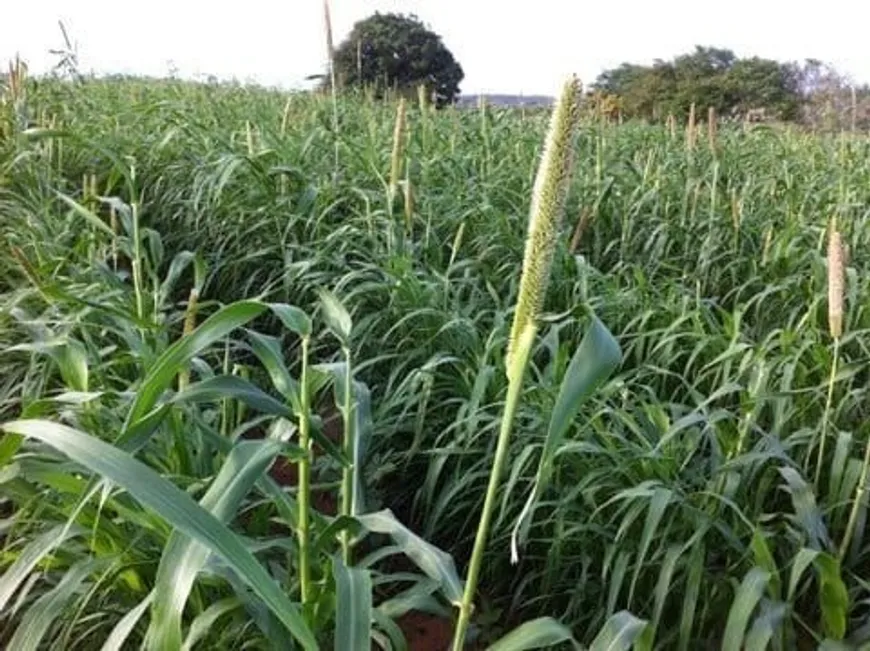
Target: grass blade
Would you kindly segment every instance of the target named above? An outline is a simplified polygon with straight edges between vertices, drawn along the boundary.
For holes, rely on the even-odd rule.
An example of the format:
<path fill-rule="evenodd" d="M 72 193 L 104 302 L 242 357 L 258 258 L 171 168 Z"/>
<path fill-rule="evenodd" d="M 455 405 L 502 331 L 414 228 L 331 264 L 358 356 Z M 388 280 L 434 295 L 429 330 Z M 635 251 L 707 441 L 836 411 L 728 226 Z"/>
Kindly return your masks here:
<path fill-rule="evenodd" d="M 615 338 L 599 319 L 593 315 L 591 324 L 566 370 L 551 417 L 533 488 L 514 527 L 511 538 L 511 559 L 515 564 L 518 560 L 518 543 L 525 541 L 536 504 L 552 473 L 555 455 L 573 419 L 586 399 L 612 374 L 621 362 L 621 351 Z"/>
<path fill-rule="evenodd" d="M 647 621 L 638 618 L 626 611 L 619 611 L 610 617 L 592 642 L 589 651 L 628 651 L 642 635 L 647 626 Z"/>
<path fill-rule="evenodd" d="M 355 517 L 369 532 L 390 535 L 397 547 L 431 578 L 438 581 L 446 597 L 454 604 L 458 604 L 462 599 L 463 585 L 456 570 L 453 557 L 418 536 L 402 524 L 389 509 Z"/>
<path fill-rule="evenodd" d="M 172 533 L 162 554 L 155 582 L 151 623 L 146 638 L 148 647 L 157 651 L 179 648 L 182 642 L 182 615 L 196 577 L 208 558 L 209 549 L 177 530 Z M 234 447 L 224 462 L 218 474 L 201 500 L 200 505 L 223 524 L 234 516 L 240 503 L 253 485 L 266 471 L 282 448 L 282 443 L 274 438 L 261 441 L 243 441 Z"/>
<path fill-rule="evenodd" d="M 722 651 L 741 651 L 744 644 L 744 638 L 749 621 L 752 614 L 759 602 L 767 586 L 770 577 L 769 573 L 758 567 L 753 567 L 744 578 L 737 592 L 730 608 L 723 639 Z"/>
<path fill-rule="evenodd" d="M 113 446 L 72 428 L 48 421 L 29 420 L 6 423 L 2 426 L 3 430 L 39 440 L 52 446 L 83 466 L 126 489 L 134 498 L 153 510 L 168 522 L 217 554 L 243 579 L 306 649 L 317 649 L 316 640 L 294 605 L 234 533 L 199 505 L 186 493 L 128 454 Z"/>
<path fill-rule="evenodd" d="M 19 586 L 27 577 L 36 566 L 42 560 L 52 551 L 71 537 L 82 533 L 82 529 L 75 525 L 68 527 L 64 525 L 59 525 L 46 531 L 30 542 L 24 549 L 20 551 L 15 561 L 0 578 L 0 612 L 5 612 L 7 604 Z"/>
<path fill-rule="evenodd" d="M 369 651 L 371 647 L 372 597 L 372 582 L 370 572 L 366 569 L 346 566 L 337 554 L 333 559 L 333 573 L 336 585 L 336 618 L 335 651 Z"/>
<path fill-rule="evenodd" d="M 570 630 L 556 620 L 550 617 L 541 617 L 522 624 L 511 631 L 488 647 L 488 651 L 523 651 L 545 647 L 550 647 L 565 642 L 572 642 L 575 648 L 579 647 Z"/>

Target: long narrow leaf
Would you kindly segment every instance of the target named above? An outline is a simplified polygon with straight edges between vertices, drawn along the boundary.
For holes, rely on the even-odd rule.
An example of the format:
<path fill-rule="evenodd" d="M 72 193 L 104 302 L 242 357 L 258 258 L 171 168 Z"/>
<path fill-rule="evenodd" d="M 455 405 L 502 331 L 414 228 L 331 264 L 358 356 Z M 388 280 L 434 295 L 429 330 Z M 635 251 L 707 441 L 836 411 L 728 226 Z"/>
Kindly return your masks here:
<path fill-rule="evenodd" d="M 150 648 L 159 651 L 178 648 L 181 644 L 183 611 L 197 575 L 205 563 L 209 554 L 209 549 L 176 529 L 170 537 L 164 549 L 158 569 L 155 583 L 151 625 L 146 637 Z M 272 439 L 260 441 L 244 441 L 236 445 L 226 459 L 218 474 L 201 500 L 200 505 L 222 523 L 226 523 L 236 512 L 241 501 L 261 475 L 266 471 L 282 447 L 281 441 Z"/>
<path fill-rule="evenodd" d="M 28 420 L 7 423 L 2 426 L 4 430 L 40 440 L 54 447 L 85 467 L 124 488 L 142 504 L 152 509 L 168 522 L 217 554 L 243 579 L 306 649 L 317 649 L 315 638 L 297 609 L 234 533 L 199 505 L 186 493 L 128 454 L 107 443 L 72 428 L 48 421 Z"/>
<path fill-rule="evenodd" d="M 554 458 L 571 423 L 585 401 L 615 370 L 621 362 L 622 353 L 617 341 L 600 320 L 593 315 L 591 324 L 566 370 L 550 420 L 533 488 L 514 527 L 511 538 L 511 558 L 513 563 L 518 562 L 518 544 L 526 540 L 534 509 L 552 473 Z"/>
<path fill-rule="evenodd" d="M 545 647 L 549 647 L 565 642 L 571 642 L 576 649 L 580 647 L 567 627 L 550 617 L 541 617 L 522 624 L 508 633 L 488 647 L 488 651 L 523 651 Z"/>
<path fill-rule="evenodd" d="M 372 582 L 369 570 L 363 568 L 347 567 L 337 555 L 333 557 L 333 573 L 337 591 L 336 604 L 335 651 L 371 651 L 372 597 Z"/>

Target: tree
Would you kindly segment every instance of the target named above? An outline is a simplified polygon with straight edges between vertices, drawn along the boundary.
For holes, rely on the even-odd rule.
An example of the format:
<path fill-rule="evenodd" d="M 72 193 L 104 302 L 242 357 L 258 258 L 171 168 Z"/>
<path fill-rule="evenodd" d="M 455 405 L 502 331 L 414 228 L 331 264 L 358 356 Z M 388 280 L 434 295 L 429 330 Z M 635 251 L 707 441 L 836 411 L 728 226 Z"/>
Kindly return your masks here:
<path fill-rule="evenodd" d="M 755 57 L 740 60 L 731 50 L 697 46 L 693 52 L 681 55 L 668 62 L 657 60 L 650 67 L 625 63 L 617 68 L 603 72 L 592 86 L 619 96 L 627 117 L 659 119 L 668 114 L 686 117 L 693 104 L 702 111 L 712 106 L 719 115 L 744 114 L 748 111 L 762 108 L 781 119 L 789 120 L 798 117 L 801 100 L 800 79 L 792 65 Z"/>
<path fill-rule="evenodd" d="M 377 13 L 355 24 L 351 32 L 334 53 L 335 72 L 342 85 L 355 86 L 369 86 L 380 97 L 386 88 L 395 88 L 403 92 L 416 89 L 421 84 L 426 87 L 427 94 L 439 106 L 454 102 L 459 93 L 459 84 L 464 77 L 464 72 L 449 50 L 444 45 L 440 37 L 429 29 L 414 16 Z"/>

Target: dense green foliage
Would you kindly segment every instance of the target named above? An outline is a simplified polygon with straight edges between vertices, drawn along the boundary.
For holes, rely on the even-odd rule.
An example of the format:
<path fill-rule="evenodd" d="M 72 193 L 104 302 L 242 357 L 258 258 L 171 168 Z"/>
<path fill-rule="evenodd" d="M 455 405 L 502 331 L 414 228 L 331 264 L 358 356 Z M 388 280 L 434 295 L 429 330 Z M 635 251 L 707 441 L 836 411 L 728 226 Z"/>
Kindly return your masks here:
<path fill-rule="evenodd" d="M 24 630 L 36 648 L 92 649 L 127 622 L 133 639 L 179 633 L 207 648 L 293 648 L 282 627 L 297 615 L 254 574 L 238 573 L 252 557 L 297 600 L 295 498 L 261 473 L 274 456 L 300 457 L 286 408 L 304 367 L 301 340 L 310 337 L 315 436 L 344 421 L 346 363 L 352 361 L 358 433 L 363 431 L 361 514 L 391 510 L 403 524 L 465 565 L 480 512 L 507 384 L 503 360 L 523 252 L 529 201 L 547 115 L 514 111 L 408 111 L 401 194 L 389 192 L 395 106 L 340 96 L 337 133 L 328 100 L 240 87 L 88 81 L 79 85 L 45 83 L 3 106 L 0 144 L 0 421 L 33 417 L 75 429 L 16 429 L 0 438 L 2 647 Z M 857 645 L 868 639 L 866 566 L 870 539 L 863 505 L 851 543 L 839 554 L 869 443 L 867 261 L 870 143 L 861 137 L 823 139 L 780 129 L 721 129 L 712 147 L 702 138 L 694 148 L 662 126 L 589 124 L 580 129 L 567 228 L 557 249 L 541 327 L 518 412 L 474 619 L 485 641 L 536 615 L 556 618 L 584 643 L 618 627 L 643 648 L 816 648 L 826 639 Z M 449 615 L 458 590 L 447 562 L 430 574 L 383 551 L 413 544 L 443 562 L 443 557 L 396 525 L 365 515 L 357 564 L 372 571 L 356 575 L 340 561 L 328 517 L 313 510 L 311 527 L 323 536 L 312 551 L 314 597 L 302 614 L 328 646 L 337 609 L 332 593 L 363 609 L 369 580 L 378 642 L 401 648 L 390 620 L 410 608 Z M 615 334 L 623 353 L 621 368 L 575 417 L 553 455 L 551 485 L 543 492 L 515 566 L 510 559 L 510 534 L 528 496 L 560 382 L 595 314 Z M 834 351 L 826 322 L 825 233 L 835 213 L 849 247 L 846 324 L 831 385 Z M 324 448 L 311 475 L 318 491 L 328 498 L 341 482 L 341 453 Z M 179 585 L 190 586 L 183 612 L 168 613 L 152 631 L 151 593 L 178 596 Z M 199 324 L 212 334 L 180 339 L 190 288 L 199 289 Z M 211 538 L 241 541 L 206 555 L 172 527 L 206 544 Z M 313 318 L 309 335 L 303 319 L 274 305 L 295 305 Z M 257 429 L 272 435 L 252 449 L 242 439 Z M 828 441 L 818 482 L 814 474 L 821 437 Z M 85 467 L 112 479 L 111 485 L 92 483 Z M 186 368 L 192 382 L 186 391 L 175 379 Z M 319 292 L 334 292 L 348 314 Z"/>
<path fill-rule="evenodd" d="M 440 105 L 451 103 L 457 98 L 464 73 L 460 65 L 438 35 L 413 16 L 377 12 L 371 16 L 357 22 L 347 37 L 336 49 L 334 56 L 335 72 L 341 86 L 373 88 L 379 96 L 387 89 L 416 92 L 419 85 L 426 87 L 428 97 Z"/>
<path fill-rule="evenodd" d="M 743 115 L 750 110 L 764 109 L 773 117 L 782 120 L 795 120 L 799 115 L 799 110 L 805 99 L 804 92 L 811 72 L 818 72 L 818 65 L 812 68 L 756 57 L 738 58 L 732 50 L 697 46 L 694 52 L 681 55 L 670 61 L 657 60 L 651 65 L 625 63 L 615 69 L 604 71 L 594 82 L 595 89 L 618 96 L 627 117 L 657 118 L 662 119 L 670 114 L 683 117 L 687 116 L 693 104 L 704 111 L 711 107 L 721 116 Z"/>

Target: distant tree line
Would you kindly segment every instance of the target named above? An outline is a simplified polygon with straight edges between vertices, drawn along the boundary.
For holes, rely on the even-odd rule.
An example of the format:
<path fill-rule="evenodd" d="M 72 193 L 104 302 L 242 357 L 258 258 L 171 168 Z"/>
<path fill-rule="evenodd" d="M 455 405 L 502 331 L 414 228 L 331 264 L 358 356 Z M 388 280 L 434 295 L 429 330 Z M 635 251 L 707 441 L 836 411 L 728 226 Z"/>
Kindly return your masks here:
<path fill-rule="evenodd" d="M 718 116 L 738 118 L 761 115 L 765 119 L 801 122 L 817 128 L 870 128 L 870 86 L 853 87 L 833 68 L 817 60 L 809 59 L 801 63 L 783 62 L 757 57 L 739 58 L 729 49 L 697 46 L 693 52 L 678 56 L 669 61 L 657 60 L 650 66 L 627 63 L 601 73 L 591 86 L 591 94 L 607 112 L 615 112 L 628 119 L 662 120 L 671 115 L 685 119 L 694 103 L 699 116 L 712 107 Z"/>

